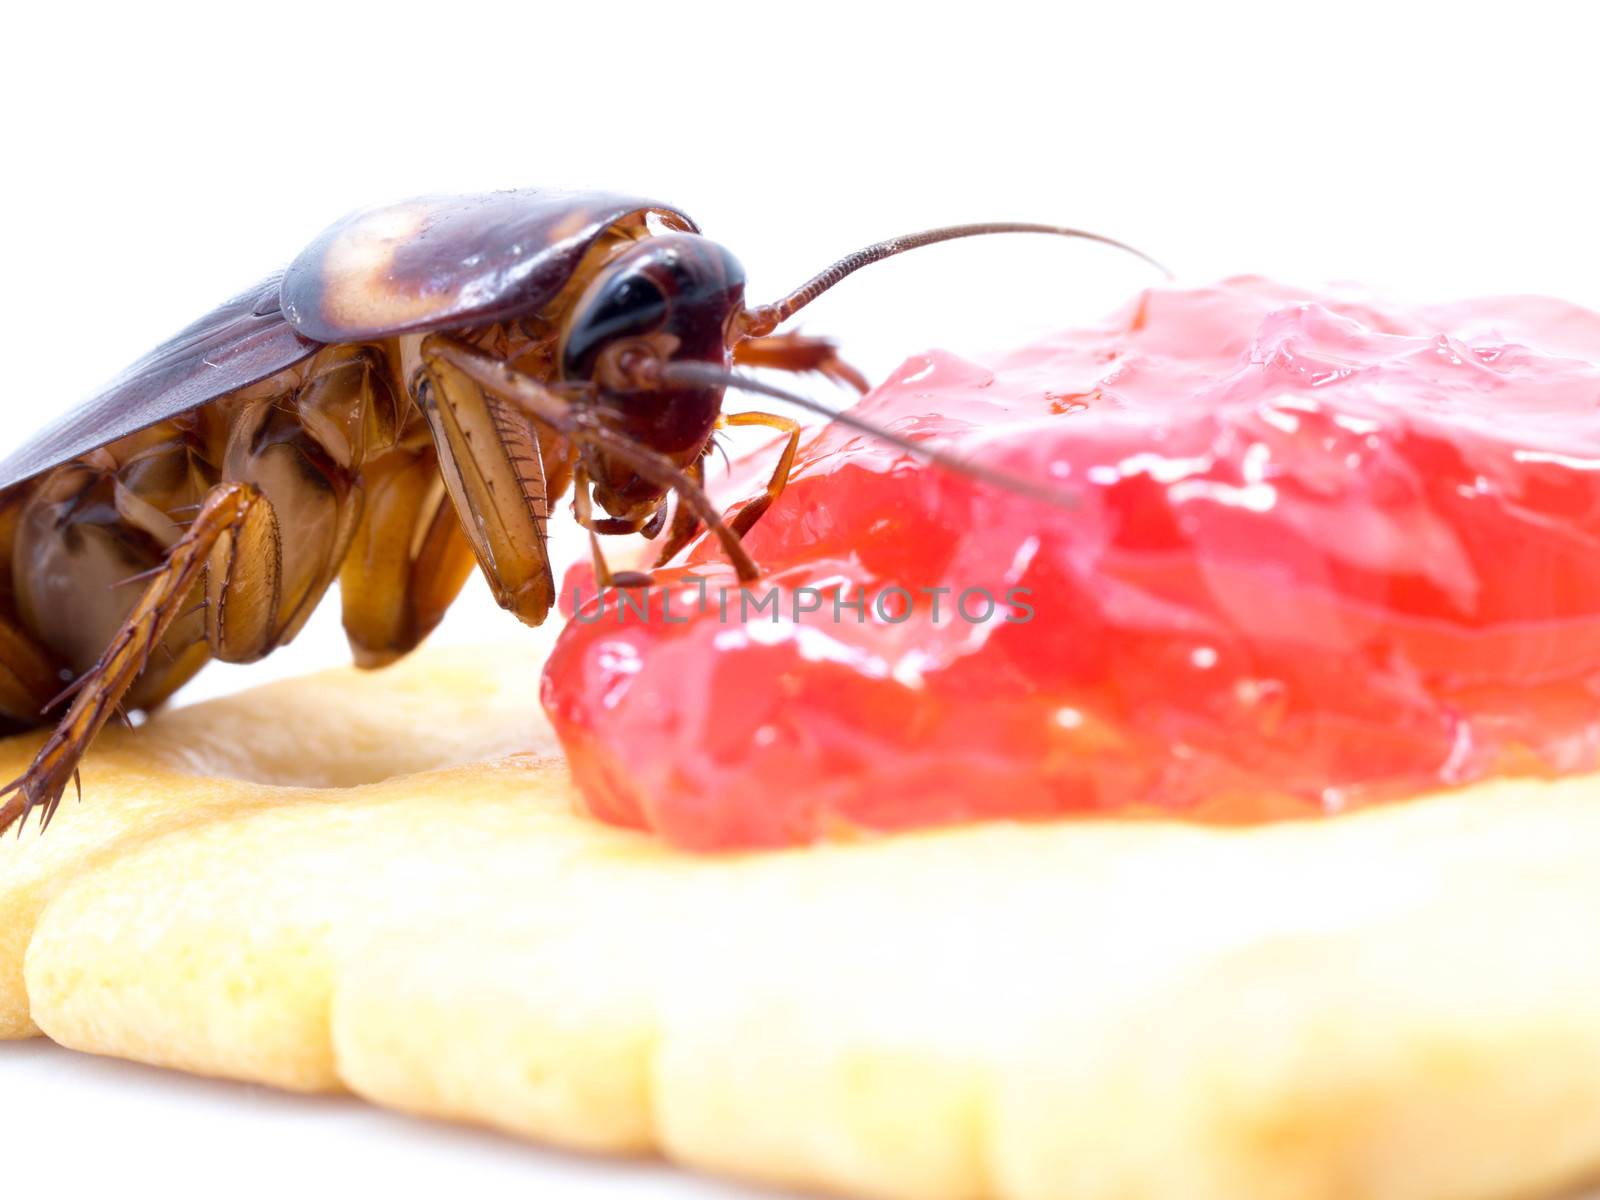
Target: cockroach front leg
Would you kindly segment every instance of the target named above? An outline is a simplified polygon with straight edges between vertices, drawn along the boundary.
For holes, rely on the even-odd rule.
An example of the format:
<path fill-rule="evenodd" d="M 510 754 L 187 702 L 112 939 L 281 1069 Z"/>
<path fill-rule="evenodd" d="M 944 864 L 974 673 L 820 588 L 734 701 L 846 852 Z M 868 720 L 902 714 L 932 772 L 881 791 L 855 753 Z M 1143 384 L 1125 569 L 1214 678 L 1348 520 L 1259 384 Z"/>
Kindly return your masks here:
<path fill-rule="evenodd" d="M 557 433 L 573 445 L 599 448 L 659 487 L 674 492 L 713 533 L 742 581 L 749 582 L 759 577 L 760 571 L 698 483 L 669 459 L 597 420 L 590 412 L 569 405 L 546 386 L 504 362 L 445 335 L 434 334 L 423 341 L 422 356 L 433 370 L 449 369 L 460 373 L 486 392 Z"/>
<path fill-rule="evenodd" d="M 649 586 L 649 575 L 634 571 L 613 572 L 609 566 L 597 535 L 602 532 L 614 534 L 644 533 L 646 537 L 653 536 L 653 531 L 658 531 L 665 505 L 646 523 L 594 516 L 589 476 L 579 463 L 573 470 L 573 506 L 575 521 L 588 532 L 596 586 L 600 588 Z"/>
<path fill-rule="evenodd" d="M 589 540 L 596 587 L 603 589 L 613 586 L 614 577 L 604 556 L 594 524 L 589 477 L 580 464 L 573 471 L 573 507 L 575 520 L 586 530 Z"/>
<path fill-rule="evenodd" d="M 413 385 L 413 397 L 428 422 L 440 472 L 464 533 L 499 605 L 529 626 L 543 623 L 555 599 L 555 585 L 547 549 L 548 483 L 538 433 L 526 415 L 486 390 L 452 360 L 429 351 L 439 340 L 435 334 L 422 343 L 423 368 Z"/>
<path fill-rule="evenodd" d="M 788 333 L 751 338 L 738 342 L 733 349 L 733 360 L 736 365 L 771 369 L 797 373 L 818 373 L 831 380 L 851 387 L 859 393 L 869 391 L 869 384 L 861 372 L 840 358 L 837 344 L 830 339 L 811 337 L 795 333 Z"/>
<path fill-rule="evenodd" d="M 255 486 L 225 482 L 210 489 L 193 523 L 170 548 L 163 563 L 151 574 L 141 595 L 96 664 L 73 684 L 75 695 L 67 712 L 23 775 L 0 790 L 0 833 L 35 809 L 42 811 L 41 827 L 48 825 L 89 744 L 114 712 L 209 568 L 207 633 L 214 646 L 241 650 L 260 637 L 259 630 L 276 622 L 278 555 L 276 524 L 269 505 Z"/>
<path fill-rule="evenodd" d="M 786 444 L 763 495 L 755 498 L 736 514 L 731 523 L 732 527 L 742 537 L 782 494 L 792 471 L 801 433 L 801 426 L 795 420 L 774 414 L 752 411 L 723 415 L 721 422 L 730 427 L 763 426 L 783 431 L 787 436 Z"/>
<path fill-rule="evenodd" d="M 729 522 L 730 526 L 742 539 L 782 493 L 792 470 L 802 429 L 798 422 L 778 415 L 759 412 L 726 414 L 718 420 L 719 427 L 764 426 L 777 429 L 788 434 L 785 447 L 763 494 L 750 501 Z M 687 506 L 680 505 L 675 513 L 671 534 L 658 555 L 655 565 L 659 567 L 670 561 L 700 530 L 699 522 Z M 698 482 L 703 482 L 703 460 L 694 464 Z"/>
<path fill-rule="evenodd" d="M 691 507 L 680 502 L 674 508 L 672 523 L 668 536 L 657 555 L 654 566 L 658 568 L 663 566 L 679 553 L 701 530 L 701 522 Z M 698 486 L 704 488 L 705 460 L 703 456 L 685 469 Z"/>

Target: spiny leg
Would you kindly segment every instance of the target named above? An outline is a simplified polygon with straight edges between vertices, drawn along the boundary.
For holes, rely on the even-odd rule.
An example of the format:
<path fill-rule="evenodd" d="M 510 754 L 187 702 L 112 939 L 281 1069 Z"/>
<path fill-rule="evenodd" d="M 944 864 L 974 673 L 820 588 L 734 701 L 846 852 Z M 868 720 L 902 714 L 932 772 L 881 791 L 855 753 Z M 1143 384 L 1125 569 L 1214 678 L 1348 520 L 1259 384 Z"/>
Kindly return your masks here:
<path fill-rule="evenodd" d="M 701 529 L 701 523 L 691 507 L 681 502 L 675 505 L 670 532 L 653 565 L 658 568 L 667 563 L 689 543 Z M 686 468 L 686 472 L 698 486 L 704 487 L 704 456 Z"/>
<path fill-rule="evenodd" d="M 490 394 L 500 396 L 531 418 L 555 430 L 575 445 L 586 445 L 601 449 L 659 487 L 674 491 L 715 535 L 741 580 L 748 582 L 759 577 L 759 569 L 698 484 L 669 459 L 600 422 L 590 411 L 570 406 L 545 386 L 505 363 L 445 335 L 431 335 L 423 342 L 422 355 L 435 371 L 441 366 L 455 369 Z"/>
<path fill-rule="evenodd" d="M 573 471 L 574 490 L 573 505 L 575 521 L 588 532 L 596 587 L 645 587 L 651 583 L 649 575 L 635 571 L 611 571 L 598 537 L 599 533 L 617 534 L 642 533 L 648 538 L 658 531 L 664 506 L 645 522 L 594 516 L 589 477 L 581 464 L 575 464 Z"/>
<path fill-rule="evenodd" d="M 763 494 L 750 502 L 733 517 L 729 526 L 742 538 L 783 492 L 792 469 L 802 429 L 798 422 L 778 415 L 759 412 L 727 414 L 719 419 L 719 426 L 735 427 L 759 425 L 779 429 L 788 435 L 785 447 Z M 672 532 L 656 559 L 655 566 L 660 567 L 670 561 L 699 531 L 700 526 L 692 511 L 680 505 L 674 515 Z M 694 465 L 698 482 L 703 482 L 704 467 L 702 460 Z"/>
<path fill-rule="evenodd" d="M 97 662 L 75 686 L 75 696 L 65 715 L 23 775 L 0 790 L 0 796 L 10 796 L 0 808 L 0 833 L 38 807 L 42 809 L 42 827 L 49 824 L 87 746 L 114 712 L 208 567 L 214 551 L 234 550 L 242 537 L 253 545 L 265 502 L 260 492 L 248 484 L 224 483 L 212 488 L 194 521 L 170 549 L 118 631 Z M 218 583 L 219 597 L 208 611 L 208 625 L 219 621 L 229 625 L 244 618 L 243 612 L 226 604 L 226 585 Z"/>
<path fill-rule="evenodd" d="M 771 369 L 797 373 L 816 372 L 835 382 L 848 385 L 861 394 L 869 390 L 868 382 L 862 373 L 839 357 L 837 344 L 830 339 L 805 336 L 797 333 L 787 333 L 747 339 L 736 344 L 733 350 L 733 361 L 737 365 Z"/>
<path fill-rule="evenodd" d="M 779 415 L 756 411 L 727 414 L 720 421 L 730 427 L 763 426 L 779 430 L 787 435 L 785 447 L 763 494 L 750 502 L 734 516 L 730 525 L 742 538 L 779 497 L 785 489 L 796 455 L 802 429 L 797 421 Z"/>
<path fill-rule="evenodd" d="M 293 639 L 336 579 L 361 517 L 364 499 L 360 472 L 329 451 L 322 439 L 336 440 L 306 410 L 263 399 L 247 407 L 233 418 L 223 461 L 223 479 L 253 484 L 268 501 L 257 519 L 271 523 L 270 540 L 263 543 L 263 554 L 271 554 L 275 573 L 270 622 L 265 619 L 265 597 L 253 591 L 236 597 L 237 614 L 248 636 L 232 631 L 219 643 L 211 618 L 218 616 L 214 608 L 208 615 L 208 632 L 219 658 L 232 662 L 253 661 Z M 324 381 L 345 376 L 362 377 L 358 370 L 322 376 Z M 261 560 L 245 557 L 245 566 L 255 567 Z M 264 578 L 253 570 L 244 577 L 258 581 Z M 324 400 L 333 386 L 321 390 Z"/>
<path fill-rule="evenodd" d="M 423 342 L 424 368 L 413 386 L 414 399 L 429 424 L 439 467 L 461 528 L 498 603 L 530 627 L 542 624 L 555 600 L 555 584 L 547 550 L 548 485 L 538 433 L 528 415 L 500 399 L 451 358 L 430 352 L 440 335 L 432 335 Z"/>
<path fill-rule="evenodd" d="M 596 587 L 603 589 L 613 586 L 614 577 L 606 560 L 595 529 L 589 479 L 584 467 L 577 465 L 573 474 L 573 504 L 574 516 L 580 526 L 586 530 L 589 540 Z"/>
<path fill-rule="evenodd" d="M 188 466 L 187 455 L 170 430 L 151 429 L 147 446 L 118 444 L 114 450 L 65 464 L 30 482 L 26 502 L 20 506 L 7 560 L 12 568 L 5 612 L 28 638 L 62 668 L 52 691 L 90 671 L 122 626 L 138 598 L 140 587 L 165 562 L 168 550 L 183 535 L 180 521 L 193 517 L 207 486 Z M 204 644 L 204 621 L 199 611 L 188 607 L 168 629 L 145 671 L 122 699 L 124 708 L 150 708 L 161 702 L 203 666 L 209 655 Z M 59 710 L 46 720 L 38 709 L 29 725 L 54 724 Z M 201 600 L 198 588 L 189 600 Z"/>
<path fill-rule="evenodd" d="M 412 650 L 434 629 L 471 574 L 475 564 L 472 548 L 440 483 L 437 458 L 425 448 L 421 453 L 391 455 L 369 466 L 363 475 L 366 497 L 362 521 L 344 559 L 339 579 L 344 629 L 358 667 L 380 668 Z"/>

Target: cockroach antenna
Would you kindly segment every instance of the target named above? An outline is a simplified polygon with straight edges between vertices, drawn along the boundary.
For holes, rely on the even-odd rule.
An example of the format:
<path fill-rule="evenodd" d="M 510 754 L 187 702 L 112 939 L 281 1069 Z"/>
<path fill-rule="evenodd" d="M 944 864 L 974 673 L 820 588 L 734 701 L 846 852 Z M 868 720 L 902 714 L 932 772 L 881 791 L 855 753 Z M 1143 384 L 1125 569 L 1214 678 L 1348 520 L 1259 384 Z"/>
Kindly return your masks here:
<path fill-rule="evenodd" d="M 860 249 L 840 259 L 797 289 L 774 303 L 747 308 L 741 315 L 739 329 L 747 337 L 764 337 L 831 287 L 863 267 L 907 251 L 950 240 L 1004 233 L 1041 234 L 1081 239 L 1103 244 L 1130 254 L 1155 267 L 1170 279 L 1173 275 L 1163 264 L 1135 247 L 1109 237 L 1081 229 L 1037 223 L 993 222 L 948 226 L 888 239 Z"/>
<path fill-rule="evenodd" d="M 931 464 L 1062 509 L 1075 510 L 1081 506 L 1077 496 L 1027 478 L 970 461 L 892 432 L 847 411 L 837 410 L 819 401 L 713 365 L 702 363 L 674 362 L 660 365 L 657 378 L 663 383 L 682 386 L 728 387 L 772 398 L 827 417 L 833 421 L 894 446 Z"/>

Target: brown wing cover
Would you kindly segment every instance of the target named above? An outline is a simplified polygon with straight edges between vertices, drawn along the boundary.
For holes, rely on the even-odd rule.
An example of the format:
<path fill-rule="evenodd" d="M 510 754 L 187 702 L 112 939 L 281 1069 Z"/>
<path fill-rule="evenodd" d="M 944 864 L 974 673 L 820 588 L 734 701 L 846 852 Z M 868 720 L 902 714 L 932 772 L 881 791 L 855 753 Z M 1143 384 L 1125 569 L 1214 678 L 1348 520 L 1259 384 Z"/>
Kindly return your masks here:
<path fill-rule="evenodd" d="M 326 231 L 283 272 L 236 296 L 152 351 L 101 391 L 0 462 L 0 490 L 157 421 L 171 418 L 297 364 L 325 343 L 351 341 L 489 320 L 541 307 L 562 287 L 593 240 L 618 222 L 656 212 L 672 227 L 696 231 L 693 221 L 673 207 L 639 197 L 545 189 L 524 189 L 478 195 L 426 197 L 352 214 Z"/>
<path fill-rule="evenodd" d="M 343 342 L 489 321 L 541 308 L 570 277 L 587 248 L 612 224 L 654 212 L 675 228 L 698 231 L 689 217 L 669 206 L 640 197 L 546 189 L 523 189 L 466 196 L 428 196 L 354 213 L 327 229 L 289 266 L 282 283 L 283 306 L 289 322 L 304 336 L 327 342 Z"/>
<path fill-rule="evenodd" d="M 319 344 L 299 336 L 279 311 L 279 275 L 274 275 L 213 310 L 131 366 L 99 393 L 64 416 L 0 462 L 0 490 L 139 429 L 196 408 L 231 391 L 252 384 L 300 362 L 317 349 Z"/>

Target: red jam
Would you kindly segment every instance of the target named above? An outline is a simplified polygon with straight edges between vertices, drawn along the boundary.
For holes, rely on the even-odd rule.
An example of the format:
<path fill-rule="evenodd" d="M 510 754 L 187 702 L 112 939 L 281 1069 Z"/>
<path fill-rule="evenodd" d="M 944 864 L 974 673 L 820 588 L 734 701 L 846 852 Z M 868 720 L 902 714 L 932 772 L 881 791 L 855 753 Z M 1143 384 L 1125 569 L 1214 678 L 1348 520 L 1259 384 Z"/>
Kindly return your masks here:
<path fill-rule="evenodd" d="M 1237 822 L 1323 813 L 1501 773 L 1559 774 L 1600 765 L 1600 316 L 1555 300 L 1516 296 L 1420 308 L 1244 278 L 1204 289 L 1153 289 L 1105 326 L 1068 332 L 981 365 L 936 351 L 911 359 L 857 406 L 858 415 L 944 450 L 1078 495 L 1072 512 L 938 468 L 837 425 L 811 436 L 787 491 L 746 542 L 768 575 L 742 598 L 709 539 L 632 607 L 611 593 L 583 604 L 546 667 L 543 697 L 592 812 L 695 849 L 757 847 L 982 818 L 1047 818 L 1066 814 L 1169 815 Z"/>

